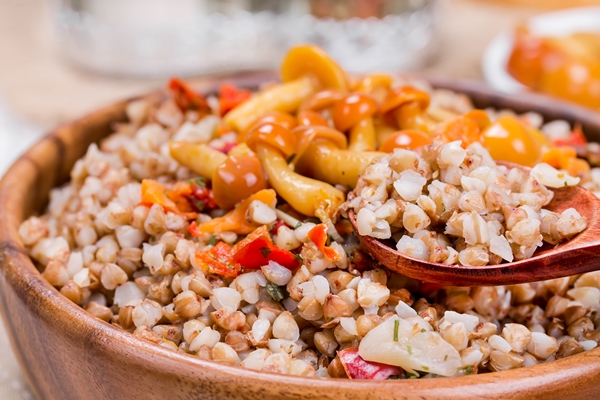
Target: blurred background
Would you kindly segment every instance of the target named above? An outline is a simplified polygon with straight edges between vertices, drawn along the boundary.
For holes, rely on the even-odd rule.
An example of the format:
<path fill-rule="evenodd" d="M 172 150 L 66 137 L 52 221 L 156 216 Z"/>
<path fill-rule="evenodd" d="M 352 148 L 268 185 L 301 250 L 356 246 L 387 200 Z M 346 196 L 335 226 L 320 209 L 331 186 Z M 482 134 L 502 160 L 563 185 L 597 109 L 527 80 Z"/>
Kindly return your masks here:
<path fill-rule="evenodd" d="M 600 5 L 600 1 L 586 0 L 181 0 L 0 0 L 0 177 L 15 158 L 44 133 L 60 124 L 113 101 L 159 87 L 172 75 L 197 80 L 210 79 L 211 74 L 222 74 L 243 70 L 276 69 L 287 48 L 295 43 L 312 42 L 323 47 L 349 71 L 409 71 L 452 78 L 491 79 L 488 71 L 484 74 L 481 65 L 484 58 L 491 64 L 497 63 L 490 45 L 502 42 L 500 35 L 510 32 L 536 15 L 575 6 Z M 0 335 L 0 399 L 28 399 L 32 397 L 13 357 L 5 335 Z"/>

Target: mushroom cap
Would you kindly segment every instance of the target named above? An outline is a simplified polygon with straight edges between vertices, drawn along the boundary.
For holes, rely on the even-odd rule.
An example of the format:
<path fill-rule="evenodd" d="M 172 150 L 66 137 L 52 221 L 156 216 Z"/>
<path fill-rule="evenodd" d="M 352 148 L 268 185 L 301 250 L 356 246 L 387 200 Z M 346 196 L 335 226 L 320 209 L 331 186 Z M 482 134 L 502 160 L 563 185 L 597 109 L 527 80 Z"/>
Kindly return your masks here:
<path fill-rule="evenodd" d="M 380 151 L 388 153 L 393 151 L 394 149 L 399 148 L 414 150 L 416 149 L 432 143 L 432 138 L 428 135 L 420 131 L 411 129 L 401 130 L 394 133 L 385 139 L 380 145 L 379 150 Z"/>
<path fill-rule="evenodd" d="M 318 126 L 315 125 L 311 126 L 299 126 L 292 131 L 296 135 L 298 143 L 294 160 L 299 160 L 310 144 L 318 140 L 325 140 L 333 143 L 337 147 L 344 150 L 347 146 L 347 137 L 341 132 L 328 126 Z"/>
<path fill-rule="evenodd" d="M 314 45 L 307 44 L 296 46 L 289 50 L 282 63 L 280 71 L 282 82 L 289 82 L 307 75 L 314 76 L 319 82 L 323 88 L 333 88 L 347 91 L 347 83 L 346 76 L 342 68 L 322 49 Z"/>
<path fill-rule="evenodd" d="M 249 126 L 247 130 L 241 133 L 238 139 L 238 142 L 246 142 L 246 137 L 251 130 L 258 126 L 268 122 L 273 122 L 281 125 L 287 129 L 291 130 L 296 127 L 297 123 L 296 118 L 289 113 L 276 110 L 272 110 L 274 111 L 269 111 L 263 114 L 259 117 Z"/>
<path fill-rule="evenodd" d="M 389 92 L 380 108 L 381 114 L 385 114 L 401 106 L 401 105 L 413 102 L 417 102 L 417 103 L 422 111 L 426 110 L 429 105 L 430 97 L 428 93 L 410 86 L 403 86 L 401 87 L 392 88 Z"/>
<path fill-rule="evenodd" d="M 298 126 L 329 126 L 328 122 L 322 115 L 315 111 L 311 110 L 303 110 L 298 112 L 297 116 Z"/>
<path fill-rule="evenodd" d="M 246 138 L 247 145 L 254 151 L 256 151 L 256 147 L 261 144 L 267 144 L 280 151 L 286 159 L 296 152 L 297 144 L 297 140 L 296 135 L 282 125 L 272 122 L 266 122 L 252 129 L 248 134 Z"/>
<path fill-rule="evenodd" d="M 226 210 L 232 208 L 238 203 L 253 194 L 263 189 L 267 189 L 267 182 L 265 174 L 260 161 L 256 155 L 235 155 L 230 157 L 218 167 L 212 178 L 212 188 L 215 201 L 219 207 Z"/>
<path fill-rule="evenodd" d="M 327 89 L 318 92 L 304 100 L 302 104 L 300 105 L 299 110 L 302 111 L 306 110 L 319 111 L 332 106 L 335 102 L 341 100 L 346 96 L 346 92 L 338 89 Z"/>
<path fill-rule="evenodd" d="M 371 96 L 361 93 L 350 93 L 341 100 L 334 103 L 332 113 L 333 121 L 337 129 L 341 131 L 347 131 L 364 119 L 372 116 L 378 111 L 377 103 Z"/>
<path fill-rule="evenodd" d="M 393 77 L 390 75 L 382 73 L 373 73 L 365 76 L 353 87 L 352 91 L 355 91 L 367 93 L 371 93 L 377 88 L 382 88 L 389 89 L 392 85 L 394 81 Z"/>

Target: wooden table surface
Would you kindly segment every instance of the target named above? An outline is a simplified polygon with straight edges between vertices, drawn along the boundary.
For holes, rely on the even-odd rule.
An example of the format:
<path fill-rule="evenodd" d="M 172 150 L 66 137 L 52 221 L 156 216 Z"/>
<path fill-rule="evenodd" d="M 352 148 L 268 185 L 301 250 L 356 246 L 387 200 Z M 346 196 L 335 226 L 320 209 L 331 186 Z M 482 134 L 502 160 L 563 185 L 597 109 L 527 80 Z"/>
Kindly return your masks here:
<path fill-rule="evenodd" d="M 51 19 L 51 1 L 35 0 L 0 0 L 0 174 L 11 160 L 42 132 L 112 101 L 158 87 L 165 82 L 156 80 L 119 79 L 95 75 L 71 66 L 60 57 Z M 545 3 L 538 0 L 529 0 L 527 7 L 513 5 L 517 0 L 505 1 L 445 0 L 444 10 L 441 21 L 441 46 L 434 62 L 422 71 L 436 76 L 482 79 L 480 60 L 486 46 L 498 32 L 513 27 L 518 23 L 537 13 L 545 11 L 534 6 Z M 0 399 L 27 399 L 32 397 L 19 371 L 0 322 Z"/>

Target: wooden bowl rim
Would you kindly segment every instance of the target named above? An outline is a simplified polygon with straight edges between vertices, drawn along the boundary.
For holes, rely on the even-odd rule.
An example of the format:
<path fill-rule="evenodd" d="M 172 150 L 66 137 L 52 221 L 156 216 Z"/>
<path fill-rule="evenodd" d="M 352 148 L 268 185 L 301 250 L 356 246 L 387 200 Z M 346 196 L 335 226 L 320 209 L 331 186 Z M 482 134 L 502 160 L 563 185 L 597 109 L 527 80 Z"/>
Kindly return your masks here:
<path fill-rule="evenodd" d="M 479 395 L 491 394 L 485 387 L 499 388 L 503 382 L 511 382 L 510 392 L 517 392 L 522 387 L 534 387 L 538 381 L 531 381 L 543 377 L 545 381 L 560 384 L 566 381 L 579 380 L 600 373 L 600 348 L 547 363 L 505 371 L 459 377 L 443 377 L 432 379 L 375 381 L 309 378 L 256 371 L 202 360 L 193 356 L 172 351 L 161 346 L 135 337 L 131 334 L 94 317 L 62 295 L 43 278 L 30 259 L 17 231 L 18 225 L 14 226 L 0 225 L 0 267 L 5 279 L 26 305 L 34 304 L 38 307 L 28 308 L 43 320 L 53 319 L 65 322 L 65 335 L 80 337 L 83 333 L 108 352 L 121 354 L 143 365 L 148 359 L 159 360 L 162 370 L 195 379 L 199 376 L 193 372 L 202 369 L 209 369 L 224 382 L 242 376 L 265 385 L 275 384 L 320 390 L 338 390 L 341 382 L 345 388 L 362 393 L 386 393 L 393 396 L 393 390 L 401 390 L 408 395 L 422 393 L 443 395 L 445 388 L 460 386 L 469 387 L 470 393 Z M 26 188 L 24 184 L 19 185 L 19 175 L 28 173 L 36 164 L 31 158 L 34 152 L 53 142 L 60 141 L 60 133 L 80 126 L 119 108 L 124 108 L 127 103 L 133 100 L 164 95 L 164 90 L 158 90 L 109 105 L 55 129 L 36 143 L 11 166 L 0 182 L 0 201 L 7 199 L 12 204 L 16 204 Z M 484 95 L 492 95 L 506 101 L 511 101 L 510 95 L 498 94 L 479 82 L 459 80 L 427 79 L 436 87 L 441 87 L 456 91 L 472 91 Z M 546 103 L 559 107 L 574 109 L 573 115 L 590 120 L 600 129 L 600 117 L 589 110 L 567 103 L 560 102 L 536 95 L 524 94 L 518 98 L 520 104 L 529 104 L 533 111 L 540 98 Z M 255 83 L 271 80 L 275 77 L 272 73 L 246 74 L 242 79 L 229 78 L 223 80 L 234 81 L 242 86 L 246 81 Z M 12 220 L 5 212 L 9 207 L 0 207 L 0 221 Z M 0 306 L 6 307 L 5 294 L 0 292 Z M 210 87 L 214 89 L 222 79 L 212 81 Z M 11 330 L 10 323 L 6 323 L 6 329 Z M 35 390 L 35 382 L 30 382 Z"/>

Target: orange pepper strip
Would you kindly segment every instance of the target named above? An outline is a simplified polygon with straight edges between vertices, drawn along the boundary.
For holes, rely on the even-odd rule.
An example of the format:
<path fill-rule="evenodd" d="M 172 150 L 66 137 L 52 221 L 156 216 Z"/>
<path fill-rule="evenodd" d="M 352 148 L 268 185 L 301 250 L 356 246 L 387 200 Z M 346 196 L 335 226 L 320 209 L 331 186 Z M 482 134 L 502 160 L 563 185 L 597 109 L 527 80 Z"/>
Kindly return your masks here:
<path fill-rule="evenodd" d="M 198 231 L 208 233 L 217 233 L 227 231 L 232 231 L 238 234 L 246 234 L 250 233 L 256 229 L 257 225 L 246 220 L 246 213 L 250 203 L 254 200 L 259 200 L 268 205 L 274 205 L 276 202 L 276 192 L 272 189 L 263 189 L 239 203 L 234 209 L 222 217 L 213 219 L 205 223 L 198 225 Z"/>
<path fill-rule="evenodd" d="M 568 159 L 577 157 L 577 154 L 575 148 L 568 146 L 563 146 L 559 147 L 555 147 L 550 149 L 543 154 L 542 161 L 543 162 L 547 163 L 555 168 L 565 168 Z"/>
<path fill-rule="evenodd" d="M 190 185 L 183 182 L 177 183 L 172 191 L 168 189 L 156 181 L 149 179 L 144 179 L 142 182 L 141 192 L 142 190 L 141 202 L 140 204 L 150 207 L 154 204 L 160 204 L 166 212 L 172 212 L 181 215 L 183 215 L 191 219 L 196 218 L 197 213 L 193 212 L 191 206 L 184 195 L 191 194 L 192 192 Z"/>
<path fill-rule="evenodd" d="M 579 158 L 574 157 L 567 159 L 565 164 L 560 167 L 564 169 L 572 176 L 581 177 L 588 174 L 590 171 L 590 165 L 586 160 Z"/>
<path fill-rule="evenodd" d="M 242 267 L 238 264 L 231 261 L 232 255 L 233 255 L 232 248 L 227 244 L 223 242 L 219 242 L 209 250 L 198 251 L 194 255 L 196 262 L 205 273 L 216 274 L 232 278 L 238 276 L 242 271 Z"/>
<path fill-rule="evenodd" d="M 327 236 L 327 226 L 324 224 L 317 225 L 308 232 L 307 237 L 312 241 L 325 257 L 334 262 L 340 260 L 340 254 L 336 250 L 326 246 Z"/>

